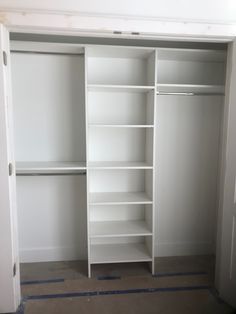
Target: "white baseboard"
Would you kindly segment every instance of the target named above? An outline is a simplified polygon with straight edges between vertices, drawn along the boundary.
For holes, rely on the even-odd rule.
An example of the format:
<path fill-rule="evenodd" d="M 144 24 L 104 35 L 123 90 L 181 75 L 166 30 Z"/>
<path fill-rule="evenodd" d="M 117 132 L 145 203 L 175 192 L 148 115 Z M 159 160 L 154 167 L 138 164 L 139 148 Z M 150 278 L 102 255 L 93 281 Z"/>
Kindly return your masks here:
<path fill-rule="evenodd" d="M 45 248 L 40 248 L 20 249 L 20 262 L 23 263 L 37 262 L 58 261 L 79 260 L 83 260 L 87 259 L 87 253 L 80 250 L 76 247 L 47 247 Z M 205 242 L 186 242 L 166 243 L 158 243 L 155 247 L 155 257 L 179 256 L 196 255 L 206 255 L 215 253 L 215 246 L 213 243 Z"/>
<path fill-rule="evenodd" d="M 83 260 L 87 259 L 86 252 L 79 251 L 77 247 L 49 247 L 45 248 L 36 248 L 24 249 L 20 249 L 20 263 L 41 262 L 54 261 Z"/>
<path fill-rule="evenodd" d="M 162 242 L 164 243 L 157 243 L 155 247 L 155 256 L 158 257 L 177 256 L 198 255 L 203 255 L 214 254 L 215 252 L 215 246 L 213 243 L 207 242 L 178 242 L 166 243 Z"/>

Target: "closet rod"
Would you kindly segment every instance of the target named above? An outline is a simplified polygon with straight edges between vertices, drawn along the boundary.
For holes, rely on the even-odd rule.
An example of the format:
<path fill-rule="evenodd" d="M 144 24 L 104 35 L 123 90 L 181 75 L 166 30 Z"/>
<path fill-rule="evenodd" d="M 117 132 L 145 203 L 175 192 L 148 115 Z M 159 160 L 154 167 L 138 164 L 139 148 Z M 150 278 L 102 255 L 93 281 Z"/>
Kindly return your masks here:
<path fill-rule="evenodd" d="M 157 92 L 157 95 L 181 95 L 188 96 L 192 96 L 195 94 L 192 92 Z"/>
<path fill-rule="evenodd" d="M 160 95 L 173 95 L 190 96 L 225 96 L 225 94 L 223 93 L 208 93 L 192 92 L 158 92 L 155 94 Z"/>
<path fill-rule="evenodd" d="M 39 54 L 56 55 L 64 55 L 69 56 L 67 55 L 78 56 L 84 56 L 84 53 L 62 52 L 58 52 L 42 51 L 35 51 L 19 50 L 14 50 L 14 49 L 10 51 L 13 53 L 17 53 L 34 54 Z"/>
<path fill-rule="evenodd" d="M 86 175 L 86 172 L 84 171 L 82 172 L 69 172 L 59 173 L 61 172 L 57 173 L 56 172 L 50 173 L 16 173 L 16 176 L 58 176 L 73 175 L 73 176 L 76 175 Z"/>

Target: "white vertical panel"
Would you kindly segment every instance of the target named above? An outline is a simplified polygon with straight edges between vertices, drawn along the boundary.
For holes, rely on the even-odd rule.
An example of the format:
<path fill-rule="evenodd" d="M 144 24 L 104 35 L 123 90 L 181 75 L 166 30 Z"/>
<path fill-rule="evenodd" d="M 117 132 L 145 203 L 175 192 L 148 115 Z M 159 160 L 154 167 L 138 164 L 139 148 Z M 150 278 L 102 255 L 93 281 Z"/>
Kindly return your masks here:
<path fill-rule="evenodd" d="M 232 225 L 232 231 L 231 246 L 231 250 L 230 267 L 230 280 L 234 283 L 232 284 L 236 285 L 236 218 L 234 215 Z"/>
<path fill-rule="evenodd" d="M 19 264 L 17 243 L 16 216 L 15 174 L 13 173 L 9 178 L 8 165 L 11 161 L 14 167 L 13 143 L 12 134 L 12 114 L 11 93 L 10 70 L 9 36 L 7 30 L 0 24 L 0 108 L 0 145 L 1 149 L 0 158 L 0 237 L 0 281 L 1 285 L 0 294 L 0 313 L 11 312 L 15 312 L 20 302 L 19 271 Z M 8 65 L 3 65 L 3 51 L 6 52 L 8 59 Z M 16 262 L 16 275 L 13 279 L 13 266 Z"/>
<path fill-rule="evenodd" d="M 156 81 L 155 83 L 155 74 L 156 76 L 155 69 L 155 62 L 156 54 L 155 49 L 150 55 L 147 60 L 147 84 L 151 86 L 155 85 Z"/>
<path fill-rule="evenodd" d="M 86 166 L 87 170 L 86 181 L 86 202 L 87 214 L 86 218 L 87 218 L 86 224 L 87 228 L 87 246 L 88 266 L 88 276 L 90 279 L 91 275 L 91 269 L 90 258 L 91 254 L 90 249 L 90 222 L 89 224 L 90 217 L 89 196 L 89 182 L 90 176 L 88 164 L 89 160 L 89 136 L 88 131 L 89 133 L 89 128 L 88 121 L 89 123 L 88 116 L 88 51 L 86 47 L 85 46 L 84 66 L 84 70 L 85 90 L 85 119 L 86 139 Z"/>
<path fill-rule="evenodd" d="M 156 215 L 156 187 L 157 189 L 156 180 L 156 176 L 158 175 L 156 159 L 156 134 L 158 125 L 157 124 L 157 99 L 156 95 L 157 89 L 157 70 L 156 72 L 157 66 L 157 50 L 155 50 L 153 61 L 152 65 L 154 70 L 153 74 L 154 76 L 154 86 L 155 86 L 153 98 L 153 114 L 154 127 L 152 135 L 152 154 L 153 172 L 151 177 L 152 181 L 152 198 L 153 202 L 152 207 L 152 231 L 153 235 L 151 241 L 151 251 L 152 261 L 151 268 L 152 274 L 154 274 L 156 270 L 155 269 L 155 253 L 156 231 L 156 223 L 155 219 Z"/>
<path fill-rule="evenodd" d="M 220 209 L 219 213 L 218 236 L 217 266 L 216 271 L 217 281 L 220 297 L 222 298 L 234 307 L 236 307 L 236 265 L 236 244 L 235 219 L 236 215 L 235 192 L 236 164 L 236 147 L 235 143 L 236 125 L 236 61 L 236 41 L 228 47 L 229 49 L 227 71 L 226 96 L 224 118 L 223 159 L 222 167 L 221 188 Z"/>

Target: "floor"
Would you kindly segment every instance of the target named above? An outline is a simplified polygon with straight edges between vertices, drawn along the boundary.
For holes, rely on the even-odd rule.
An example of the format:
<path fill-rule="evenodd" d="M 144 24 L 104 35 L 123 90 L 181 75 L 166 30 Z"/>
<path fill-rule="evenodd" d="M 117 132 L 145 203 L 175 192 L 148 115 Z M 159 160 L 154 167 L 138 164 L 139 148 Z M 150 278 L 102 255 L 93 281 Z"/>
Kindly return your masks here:
<path fill-rule="evenodd" d="M 18 314 L 60 314 L 64 313 L 73 314 L 93 314 L 97 313 L 102 314 L 153 314 L 170 314 L 174 313 L 189 314 L 229 314 L 236 313 L 232 308 L 219 299 L 213 287 L 214 271 L 214 258 L 210 256 L 200 256 L 196 257 L 185 257 L 157 258 L 155 264 L 157 272 L 152 277 L 146 264 L 121 264 L 99 265 L 93 266 L 92 278 L 88 279 L 86 275 L 87 267 L 86 262 L 81 261 L 71 262 L 57 262 L 22 264 L 21 269 L 22 297 L 22 303 L 18 310 Z"/>

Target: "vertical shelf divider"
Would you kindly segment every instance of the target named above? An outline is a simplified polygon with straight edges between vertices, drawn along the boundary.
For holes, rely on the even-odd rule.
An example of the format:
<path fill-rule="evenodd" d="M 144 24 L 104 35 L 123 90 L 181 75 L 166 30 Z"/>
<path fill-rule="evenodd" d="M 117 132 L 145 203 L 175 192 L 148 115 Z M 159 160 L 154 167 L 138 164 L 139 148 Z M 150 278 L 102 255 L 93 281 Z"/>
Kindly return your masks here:
<path fill-rule="evenodd" d="M 156 205 L 156 154 L 156 135 L 157 129 L 156 131 L 157 126 L 156 122 L 157 118 L 156 115 L 157 109 L 156 111 L 157 101 L 157 62 L 158 54 L 157 49 L 155 49 L 154 70 L 155 71 L 154 76 L 155 87 L 154 96 L 154 104 L 153 125 L 154 125 L 153 132 L 153 168 L 152 185 L 153 183 L 152 190 L 153 195 L 152 214 L 152 230 L 153 234 L 152 241 L 152 273 L 154 276 L 155 272 L 155 240 L 156 236 L 155 223 L 157 206 Z"/>
<path fill-rule="evenodd" d="M 87 47 L 85 47 L 84 56 L 85 72 L 84 70 L 85 76 L 85 109 L 86 129 L 86 167 L 87 171 L 86 180 L 86 187 L 87 213 L 87 245 L 88 265 L 88 275 L 89 279 L 91 276 L 91 272 L 90 253 L 90 222 L 89 224 L 90 218 L 89 197 L 89 165 L 89 155 L 88 151 L 89 147 L 89 136 L 88 131 L 89 133 L 88 114 L 88 94 L 87 96 L 88 90 L 88 68 L 87 63 L 88 65 L 88 60 Z"/>

